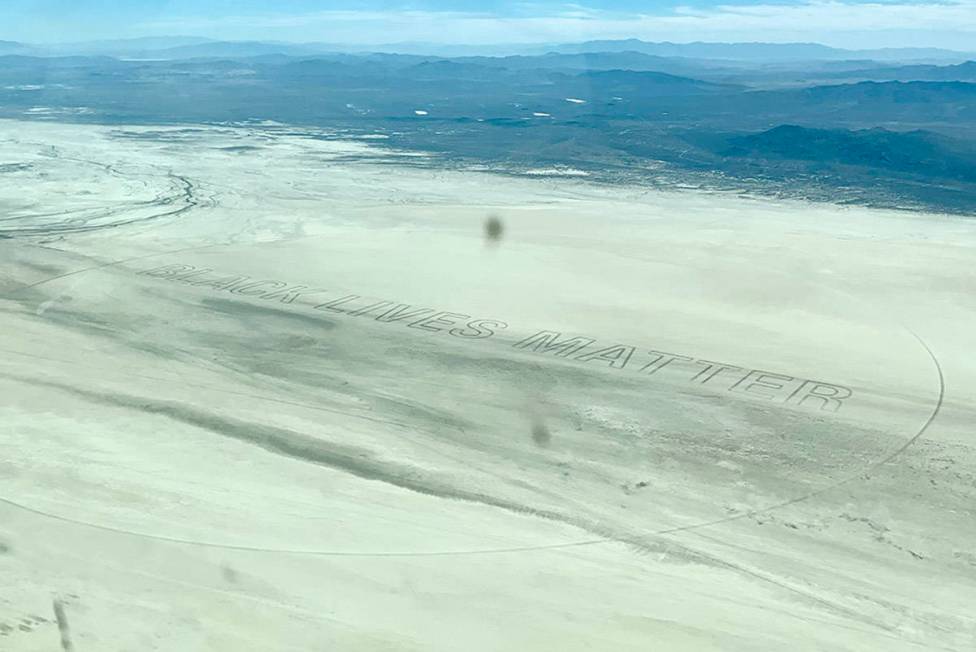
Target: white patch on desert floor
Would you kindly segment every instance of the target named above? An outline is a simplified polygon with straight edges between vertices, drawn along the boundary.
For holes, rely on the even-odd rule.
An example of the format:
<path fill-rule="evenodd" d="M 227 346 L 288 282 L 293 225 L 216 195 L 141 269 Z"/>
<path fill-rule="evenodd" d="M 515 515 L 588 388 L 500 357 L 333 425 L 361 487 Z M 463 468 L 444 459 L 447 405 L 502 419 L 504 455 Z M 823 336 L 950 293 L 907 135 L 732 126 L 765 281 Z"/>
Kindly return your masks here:
<path fill-rule="evenodd" d="M 552 167 L 554 168 L 539 168 L 529 169 L 524 172 L 524 174 L 534 176 L 554 176 L 577 177 L 584 177 L 589 176 L 589 173 L 583 170 L 572 168 Z"/>
<path fill-rule="evenodd" d="M 77 650 L 392 650 L 943 650 L 973 649 L 976 591 L 976 457 L 973 452 L 976 224 L 962 218 L 589 183 L 581 178 L 521 178 L 438 168 L 425 158 L 282 125 L 131 127 L 0 121 L 0 439 L 0 650 L 57 650 L 52 595 L 61 598 Z M 828 398 L 800 401 L 813 383 L 851 391 L 835 413 Z M 947 389 L 941 409 L 917 441 L 939 398 L 938 371 L 924 346 L 940 361 Z M 487 216 L 503 224 L 499 239 L 484 241 Z"/>

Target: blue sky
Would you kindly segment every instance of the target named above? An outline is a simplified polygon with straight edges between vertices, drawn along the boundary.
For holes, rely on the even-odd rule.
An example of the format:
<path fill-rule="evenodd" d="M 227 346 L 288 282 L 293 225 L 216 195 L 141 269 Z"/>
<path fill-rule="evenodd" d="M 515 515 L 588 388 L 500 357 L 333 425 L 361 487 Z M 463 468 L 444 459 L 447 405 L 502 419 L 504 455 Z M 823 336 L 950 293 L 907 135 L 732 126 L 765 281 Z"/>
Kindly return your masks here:
<path fill-rule="evenodd" d="M 976 50 L 976 0 L 845 0 L 597 0 L 572 3 L 543 0 L 520 2 L 493 0 L 185 0 L 0 0 L 0 39 L 33 42 L 56 42 L 169 35 L 185 35 L 234 40 L 270 40 L 373 44 L 418 41 L 461 43 L 535 43 L 635 37 L 647 40 L 695 41 L 815 41 L 842 47 L 931 46 Z"/>

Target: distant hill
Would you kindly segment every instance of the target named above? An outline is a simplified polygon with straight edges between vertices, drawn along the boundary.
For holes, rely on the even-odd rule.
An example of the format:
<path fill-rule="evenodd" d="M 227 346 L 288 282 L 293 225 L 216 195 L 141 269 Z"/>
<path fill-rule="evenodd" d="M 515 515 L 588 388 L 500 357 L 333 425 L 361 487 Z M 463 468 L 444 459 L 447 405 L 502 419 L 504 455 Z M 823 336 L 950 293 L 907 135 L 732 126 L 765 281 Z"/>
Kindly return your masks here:
<path fill-rule="evenodd" d="M 934 122 L 973 123 L 976 119 L 976 83 L 961 82 L 921 81 L 901 82 L 897 81 L 881 82 L 863 82 L 766 91 L 753 91 L 729 98 L 724 105 L 705 107 L 712 112 L 725 110 L 723 115 L 756 115 L 767 116 L 780 122 L 788 121 L 778 116 L 804 115 L 806 124 L 828 125 L 865 124 L 885 125 L 902 122 L 907 125 L 922 125 Z"/>
<path fill-rule="evenodd" d="M 939 82 L 919 81 L 901 81 L 881 82 L 867 81 L 853 84 L 818 86 L 795 91 L 796 95 L 810 101 L 868 101 L 877 102 L 882 101 L 899 104 L 912 103 L 941 103 L 957 101 L 969 102 L 976 99 L 976 84 L 972 83 L 952 81 Z"/>
<path fill-rule="evenodd" d="M 716 66 L 679 57 L 656 56 L 634 51 L 621 51 L 619 52 L 591 52 L 574 54 L 552 52 L 540 55 L 516 55 L 500 57 L 466 57 L 453 59 L 454 61 L 476 63 L 482 65 L 503 67 L 515 70 L 540 68 L 574 70 L 623 70 L 668 72 L 673 74 L 692 75 L 716 69 Z"/>
<path fill-rule="evenodd" d="M 888 67 L 878 67 L 874 66 L 864 69 L 853 69 L 822 76 L 853 78 L 861 77 L 872 80 L 905 81 L 959 81 L 976 82 L 976 61 L 970 60 L 959 64 L 949 65 L 911 65 Z"/>
<path fill-rule="evenodd" d="M 573 80 L 587 94 L 603 100 L 611 99 L 617 94 L 622 94 L 630 101 L 636 101 L 650 96 L 729 92 L 738 89 L 734 85 L 718 84 L 661 72 L 624 70 L 597 70 L 579 73 L 573 76 Z"/>
<path fill-rule="evenodd" d="M 836 59 L 840 51 L 830 47 L 814 43 L 795 43 L 783 44 L 761 43 L 716 43 L 696 42 L 692 43 L 648 42 L 637 39 L 625 39 L 621 40 L 598 40 L 558 46 L 555 50 L 562 53 L 611 52 L 628 51 L 658 56 L 704 59 L 755 60 L 799 60 Z"/>
<path fill-rule="evenodd" d="M 145 37 L 92 41 L 71 43 L 54 46 L 54 49 L 63 49 L 96 53 L 106 53 L 130 50 L 156 50 L 202 44 L 215 41 L 209 38 L 186 36 L 161 36 L 159 37 Z"/>
<path fill-rule="evenodd" d="M 21 54 L 28 54 L 31 52 L 31 48 L 25 44 L 17 42 L 0 40 L 0 55 Z"/>
<path fill-rule="evenodd" d="M 304 56 L 336 52 L 325 47 L 305 44 L 252 41 L 213 41 L 145 51 L 145 55 L 156 58 L 175 59 L 242 57 L 251 57 L 275 54 L 281 54 L 293 56 Z"/>
<path fill-rule="evenodd" d="M 43 73 L 53 68 L 70 67 L 84 67 L 109 66 L 118 68 L 125 67 L 125 63 L 111 57 L 103 56 L 88 56 L 82 55 L 47 57 L 41 57 L 19 54 L 0 54 L 0 65 L 3 73 L 19 69 Z M 42 81 L 39 77 L 37 81 Z"/>
<path fill-rule="evenodd" d="M 731 157 L 747 157 L 753 159 L 784 159 L 822 164 L 840 164 L 896 171 L 910 175 L 923 175 L 928 177 L 976 182 L 976 145 L 923 130 L 900 132 L 877 128 L 864 130 L 814 129 L 791 125 L 782 125 L 760 133 L 733 138 L 720 154 Z"/>
<path fill-rule="evenodd" d="M 632 51 L 651 55 L 669 57 L 684 57 L 698 59 L 758 61 L 800 61 L 866 59 L 886 61 L 937 60 L 961 60 L 966 58 L 965 53 L 935 48 L 891 48 L 868 50 L 848 50 L 830 47 L 815 43 L 719 43 L 697 42 L 690 43 L 648 42 L 637 39 L 603 40 L 561 45 L 554 48 L 557 52 L 568 53 Z"/>

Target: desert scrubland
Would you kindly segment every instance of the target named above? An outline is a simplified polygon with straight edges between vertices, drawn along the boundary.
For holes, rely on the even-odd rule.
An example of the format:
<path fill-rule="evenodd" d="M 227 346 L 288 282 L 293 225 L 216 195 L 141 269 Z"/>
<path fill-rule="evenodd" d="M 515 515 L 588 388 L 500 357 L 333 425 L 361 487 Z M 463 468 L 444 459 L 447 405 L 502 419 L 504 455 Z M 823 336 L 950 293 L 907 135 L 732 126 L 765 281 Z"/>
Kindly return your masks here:
<path fill-rule="evenodd" d="M 75 650 L 968 650 L 976 646 L 976 467 L 971 423 L 976 423 L 976 223 L 966 218 L 766 199 L 728 192 L 670 192 L 539 173 L 522 177 L 424 164 L 425 156 L 278 124 L 167 127 L 71 125 L 0 121 L 0 650 L 40 652 L 60 645 L 51 600 L 62 602 Z M 486 239 L 483 224 L 492 215 L 505 227 L 498 239 Z"/>

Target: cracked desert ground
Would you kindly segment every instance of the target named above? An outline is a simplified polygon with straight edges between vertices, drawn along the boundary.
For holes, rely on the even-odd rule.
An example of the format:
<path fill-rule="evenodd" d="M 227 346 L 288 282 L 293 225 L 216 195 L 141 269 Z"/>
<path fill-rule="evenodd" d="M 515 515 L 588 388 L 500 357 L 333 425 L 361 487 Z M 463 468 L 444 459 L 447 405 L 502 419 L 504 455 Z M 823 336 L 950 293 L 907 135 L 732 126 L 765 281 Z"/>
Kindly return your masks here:
<path fill-rule="evenodd" d="M 976 223 L 967 218 L 781 201 L 740 195 L 603 185 L 581 178 L 529 177 L 439 167 L 420 154 L 377 148 L 374 141 L 273 124 L 225 126 L 100 126 L 2 121 L 0 133 L 0 650 L 37 652 L 61 649 L 52 601 L 62 602 L 74 650 L 613 651 L 976 650 L 976 353 Z M 493 215 L 505 226 L 500 240 L 486 240 L 483 225 Z"/>

